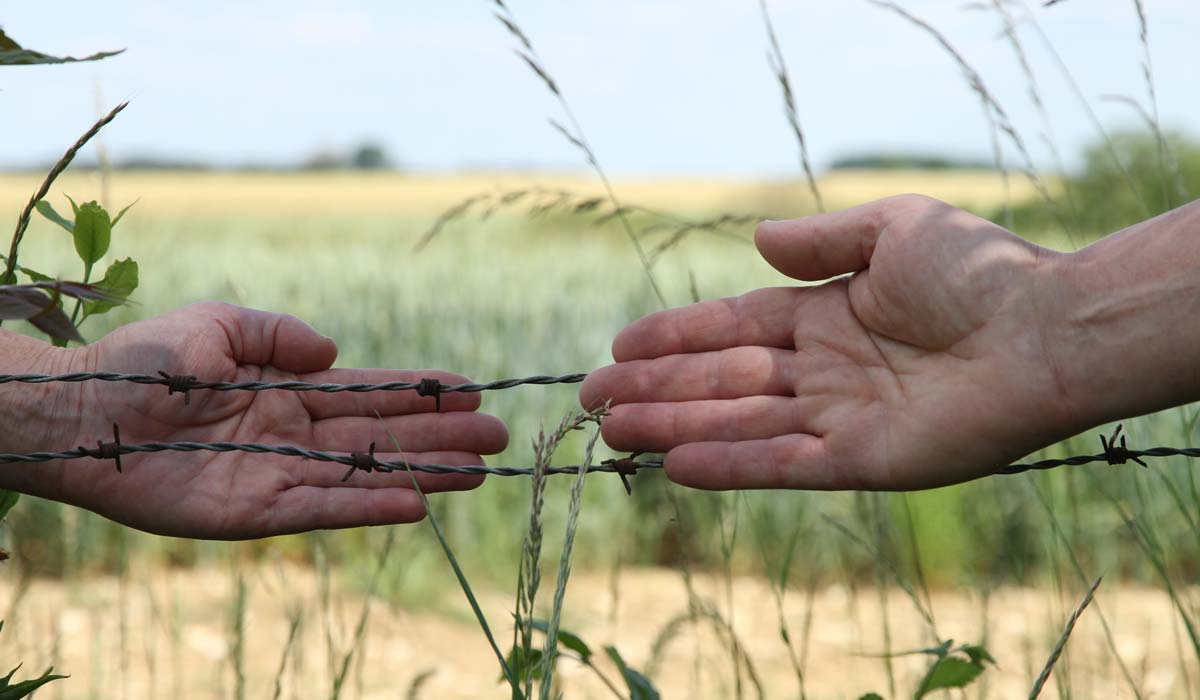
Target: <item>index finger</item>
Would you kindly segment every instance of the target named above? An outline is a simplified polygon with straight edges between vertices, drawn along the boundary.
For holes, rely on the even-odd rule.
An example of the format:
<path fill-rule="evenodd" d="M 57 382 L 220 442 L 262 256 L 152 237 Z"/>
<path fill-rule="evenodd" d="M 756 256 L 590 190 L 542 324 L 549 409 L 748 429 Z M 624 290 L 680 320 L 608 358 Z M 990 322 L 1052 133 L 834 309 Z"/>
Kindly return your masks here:
<path fill-rule="evenodd" d="M 653 313 L 627 326 L 614 340 L 612 352 L 616 362 L 662 357 L 667 355 L 717 351 L 740 346 L 761 346 L 788 349 L 793 347 L 794 316 L 798 298 L 805 290 L 797 288 L 768 288 L 751 291 L 741 296 L 702 302 L 683 307 Z"/>
<path fill-rule="evenodd" d="M 414 390 L 385 390 L 365 392 L 344 391 L 333 393 L 318 391 L 300 392 L 301 401 L 313 420 L 347 416 L 374 416 L 377 411 L 382 416 L 411 414 L 436 411 L 438 401 L 432 396 L 422 396 Z M 471 379 L 459 374 L 437 370 L 345 369 L 332 369 L 299 376 L 299 380 L 314 383 L 349 384 L 382 384 L 394 382 L 419 382 L 423 379 L 435 379 L 445 386 L 470 383 Z M 440 394 L 440 411 L 476 411 L 482 403 L 479 393 L 451 392 Z"/>

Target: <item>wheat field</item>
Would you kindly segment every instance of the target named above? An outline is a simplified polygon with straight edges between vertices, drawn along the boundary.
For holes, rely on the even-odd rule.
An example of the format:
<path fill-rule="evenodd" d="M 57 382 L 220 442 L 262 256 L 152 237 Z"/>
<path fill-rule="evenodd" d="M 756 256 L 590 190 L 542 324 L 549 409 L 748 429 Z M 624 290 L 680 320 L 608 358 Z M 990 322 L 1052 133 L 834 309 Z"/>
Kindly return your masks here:
<path fill-rule="evenodd" d="M 1000 698 L 1026 693 L 1086 585 L 1075 579 L 1058 527 L 1088 573 L 1110 572 L 1097 598 L 1114 632 L 1110 642 L 1090 611 L 1076 632 L 1045 697 L 1124 698 L 1129 690 L 1112 661 L 1114 648 L 1146 697 L 1189 697 L 1200 670 L 1151 566 L 1121 531 L 1123 524 L 1078 473 L 996 478 L 907 496 L 781 493 L 714 495 L 671 488 L 658 474 L 636 477 L 632 499 L 615 479 L 593 478 L 587 487 L 564 623 L 596 646 L 612 642 L 640 669 L 653 661 L 654 640 L 689 606 L 680 572 L 689 571 L 697 591 L 727 618 L 747 651 L 766 697 L 797 697 L 797 686 L 768 582 L 790 537 L 800 543 L 782 617 L 797 632 L 813 612 L 805 681 L 809 698 L 852 698 L 871 690 L 899 698 L 921 675 L 920 657 L 895 659 L 891 680 L 881 655 L 928 643 L 910 599 L 880 569 L 880 556 L 845 539 L 821 520 L 823 516 L 869 531 L 863 512 L 891 523 L 877 541 L 908 575 L 918 563 L 943 638 L 986 643 L 999 662 L 965 697 Z M 609 361 L 608 344 L 620 327 L 657 307 L 629 242 L 615 227 L 560 213 L 531 217 L 521 208 L 453 221 L 419 253 L 413 249 L 444 209 L 476 193 L 538 188 L 595 196 L 602 191 L 584 176 L 222 173 L 114 173 L 107 185 L 98 173 L 77 172 L 57 181 L 50 200 L 106 198 L 111 209 L 139 200 L 114 234 L 112 257 L 132 256 L 143 265 L 136 303 L 82 329 L 93 340 L 109 327 L 209 298 L 297 314 L 340 342 L 339 366 L 444 367 L 482 380 L 591 370 Z M 0 605 L 7 603 L 0 657 L 36 672 L 49 665 L 73 676 L 38 692 L 51 698 L 234 697 L 332 698 L 342 662 L 348 663 L 339 697 L 502 697 L 498 670 L 425 523 L 400 529 L 395 550 L 382 554 L 382 528 L 231 544 L 186 542 L 125 531 L 92 515 L 26 499 L 16 507 L 2 533 L 14 559 L 0 566 Z M 527 512 L 528 483 L 493 477 L 478 492 L 437 496 L 436 511 L 502 639 L 508 634 L 512 584 Z M 658 259 L 653 270 L 672 305 L 789 282 L 755 256 L 748 224 L 717 234 L 697 231 Z M 812 213 L 802 182 L 616 180 L 624 201 L 690 218 L 731 211 L 754 218 Z M 1006 201 L 1005 181 L 997 173 L 834 172 L 820 181 L 828 206 L 841 207 L 907 191 L 923 192 L 982 213 L 996 213 Z M 685 626 L 666 640 L 654 677 L 665 697 L 729 698 L 757 696 L 747 670 L 736 672 L 719 634 Z M 509 421 L 512 444 L 493 464 L 529 465 L 531 437 L 577 407 L 574 387 L 533 387 L 487 395 L 483 408 Z M 1162 491 L 1144 495 L 1154 476 L 1112 471 L 1106 482 L 1179 546 L 1168 564 L 1187 600 L 1196 547 Z M 22 263 L 65 277 L 77 276 L 61 229 L 36 219 L 23 247 Z M 1134 444 L 1179 442 L 1181 412 L 1128 423 Z M 17 212 L 41 178 L 35 174 L 0 174 L 0 211 Z M 565 661 L 561 678 L 569 699 L 612 696 L 593 677 Z M 559 536 L 565 519 L 567 484 L 554 480 L 547 494 L 546 531 Z M 1174 460 L 1160 473 L 1186 494 L 1190 467 Z M 1007 196 L 1017 203 L 1033 197 L 1032 189 L 1013 179 Z M 563 463 L 579 459 L 581 439 L 559 453 Z M 1094 452 L 1089 437 L 1055 449 Z M 1033 231 L 1038 240 L 1066 249 L 1055 235 Z M 359 619 L 367 619 L 360 642 L 353 638 Z M 1054 505 L 1048 517 L 1033 494 Z"/>

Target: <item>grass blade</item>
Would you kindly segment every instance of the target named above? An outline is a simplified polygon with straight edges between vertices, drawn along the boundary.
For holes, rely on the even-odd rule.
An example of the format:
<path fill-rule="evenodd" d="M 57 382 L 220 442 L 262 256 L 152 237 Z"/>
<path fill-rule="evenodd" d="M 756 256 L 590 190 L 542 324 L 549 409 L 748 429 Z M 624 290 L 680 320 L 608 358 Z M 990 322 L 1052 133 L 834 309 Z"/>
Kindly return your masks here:
<path fill-rule="evenodd" d="M 490 627 L 474 593 L 446 538 L 430 506 L 430 502 L 417 481 L 414 473 L 405 460 L 405 465 L 415 490 L 424 506 L 429 521 L 440 545 L 447 558 L 480 626 L 495 654 L 504 676 L 511 688 L 514 697 L 522 697 L 517 681 L 497 644 Z M 375 412 L 380 424 L 392 442 L 397 452 L 402 454 L 403 450 L 380 415 Z"/>
<path fill-rule="evenodd" d="M 1029 696 L 1029 700 L 1037 700 L 1056 663 L 1061 655 L 1079 617 L 1092 601 L 1094 595 L 1102 580 L 1101 577 L 1096 579 L 1080 604 L 1070 616 L 1063 632 L 1041 672 L 1035 682 Z"/>

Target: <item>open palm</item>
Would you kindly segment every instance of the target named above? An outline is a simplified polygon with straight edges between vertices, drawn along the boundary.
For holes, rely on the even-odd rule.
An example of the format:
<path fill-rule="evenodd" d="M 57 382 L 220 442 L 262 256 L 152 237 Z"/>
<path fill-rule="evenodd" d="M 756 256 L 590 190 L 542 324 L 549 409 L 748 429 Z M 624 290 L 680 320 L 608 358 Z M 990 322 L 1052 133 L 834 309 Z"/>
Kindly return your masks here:
<path fill-rule="evenodd" d="M 1054 360 L 1043 343 L 1042 325 L 1054 296 L 1048 263 L 1058 254 L 1035 246 L 984 220 L 934 200 L 908 194 L 833 214 L 760 224 L 755 240 L 764 258 L 782 272 L 800 280 L 815 281 L 852 273 L 821 285 L 762 289 L 741 296 L 655 313 L 628 326 L 613 343 L 614 365 L 593 373 L 581 389 L 585 406 L 612 398 L 615 408 L 603 427 L 605 441 L 616 449 L 667 452 L 666 468 L 673 481 L 704 488 L 905 489 L 932 487 L 974 478 L 1072 432 Z"/>
<path fill-rule="evenodd" d="M 58 471 L 55 498 L 88 508 L 119 522 L 159 534 L 221 539 L 251 538 L 317 529 L 416 521 L 425 513 L 406 472 L 355 474 L 343 484 L 344 466 L 289 457 L 242 453 L 166 453 L 123 456 L 123 473 L 117 473 L 112 463 L 72 462 L 49 466 Z M 409 392 L 337 393 L 192 391 L 189 404 L 163 387 L 91 382 L 79 386 L 61 414 L 77 421 L 78 444 L 95 445 L 98 439 L 111 440 L 112 424 L 118 424 L 124 444 L 153 441 L 254 442 L 295 445 L 336 452 L 366 451 L 376 441 L 379 460 L 401 460 L 388 435 L 389 429 L 404 450 L 403 458 L 417 463 L 482 464 L 481 455 L 501 451 L 508 441 L 504 425 L 494 417 L 473 413 L 479 404 L 479 395 L 451 394 L 442 397 L 440 413 L 434 412 L 434 400 Z M 80 351 L 74 369 L 153 374 L 159 371 L 217 381 L 298 380 L 319 383 L 410 381 L 432 376 L 446 383 L 466 382 L 465 378 L 445 372 L 331 369 L 337 346 L 294 317 L 205 302 L 122 328 Z M 419 475 L 418 480 L 427 492 L 475 488 L 483 477 L 452 475 Z"/>

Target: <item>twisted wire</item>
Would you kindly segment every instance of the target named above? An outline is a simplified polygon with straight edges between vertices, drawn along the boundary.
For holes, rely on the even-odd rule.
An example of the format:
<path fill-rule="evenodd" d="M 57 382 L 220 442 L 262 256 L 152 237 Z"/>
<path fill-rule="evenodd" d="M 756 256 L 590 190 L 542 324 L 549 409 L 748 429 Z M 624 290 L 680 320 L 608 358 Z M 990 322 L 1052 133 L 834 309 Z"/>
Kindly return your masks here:
<path fill-rule="evenodd" d="M 30 374 L 0 375 L 0 385 L 11 383 L 44 384 L 57 382 L 74 383 L 90 381 L 125 382 L 143 385 L 162 385 L 177 391 L 198 390 L 229 391 L 265 391 L 269 390 L 312 391 L 327 393 L 421 390 L 428 380 L 387 382 L 378 384 L 358 383 L 343 384 L 294 381 L 245 381 L 241 382 L 201 381 L 188 377 L 177 377 L 165 374 L 159 376 L 101 371 L 97 372 L 81 372 L 57 375 Z M 587 373 L 574 373 L 558 376 L 542 375 L 498 380 L 486 383 L 467 383 L 454 385 L 438 384 L 437 391 L 444 393 L 462 392 L 469 393 L 508 389 L 523 385 L 544 385 L 581 383 L 586 377 Z M 180 379 L 189 380 L 180 384 Z"/>
<path fill-rule="evenodd" d="M 268 445 L 260 443 L 202 442 L 181 441 L 177 442 L 152 442 L 139 444 L 101 443 L 98 448 L 81 447 L 58 452 L 0 453 L 0 464 L 15 463 L 42 463 L 55 460 L 100 459 L 114 459 L 122 455 L 143 453 L 208 451 L 221 453 L 238 452 L 279 455 L 340 464 L 364 471 L 390 472 L 410 468 L 417 472 L 504 476 L 527 476 L 533 474 L 534 468 L 501 466 L 421 464 L 379 460 L 357 453 L 345 454 L 328 452 L 289 445 Z M 1135 461 L 1145 466 L 1140 458 L 1164 458 L 1176 456 L 1200 457 L 1200 448 L 1155 447 L 1144 449 L 1133 449 L 1106 443 L 1107 450 L 1103 453 L 1042 460 L 1029 463 L 1016 463 L 995 471 L 996 475 L 1012 475 L 1032 471 L 1042 471 L 1067 466 L 1079 466 L 1105 462 L 1113 466 Z M 606 461 L 588 468 L 588 472 L 628 474 L 640 469 L 663 469 L 663 459 L 624 459 Z M 578 474 L 579 465 L 547 467 L 546 474 Z"/>
<path fill-rule="evenodd" d="M 36 374 L 0 374 L 0 385 L 11 383 L 37 384 L 100 381 L 166 386 L 170 393 L 187 393 L 193 390 L 234 391 L 265 391 L 270 390 L 362 393 L 380 391 L 413 391 L 440 399 L 440 394 L 457 392 L 470 393 L 508 389 L 524 385 L 572 384 L 581 382 L 588 376 L 584 372 L 557 376 L 543 375 L 498 380 L 486 383 L 443 384 L 435 379 L 378 383 L 312 383 L 295 380 L 270 382 L 266 381 L 201 381 L 194 377 L 160 372 L 159 376 L 101 371 L 54 375 Z M 113 459 L 124 454 L 171 451 L 188 452 L 196 451 L 270 453 L 342 464 L 352 467 L 351 471 L 392 471 L 405 468 L 405 462 L 382 462 L 360 454 L 341 455 L 293 446 L 273 446 L 256 443 L 155 442 L 138 445 L 122 445 L 117 443 L 100 443 L 101 451 L 82 447 L 67 451 L 18 454 L 0 453 L 0 463 L 27 463 L 86 458 Z M 1119 424 L 1110 437 L 1101 436 L 1103 453 L 1012 464 L 992 472 L 1002 476 L 1103 462 L 1116 466 L 1131 460 L 1147 467 L 1142 457 L 1161 458 L 1176 456 L 1200 457 L 1200 448 L 1157 447 L 1139 450 L 1129 450 Z M 487 474 L 501 476 L 532 475 L 533 468 L 408 464 L 411 470 L 432 473 Z M 620 473 L 623 478 L 641 468 L 662 469 L 662 460 L 635 461 L 627 458 L 589 467 L 589 472 Z M 579 466 L 549 468 L 546 474 L 578 474 Z M 106 449 L 116 454 L 101 453 Z"/>
<path fill-rule="evenodd" d="M 104 443 L 98 448 L 79 447 L 74 449 L 55 452 L 37 452 L 22 454 L 0 453 L 0 463 L 43 463 L 56 460 L 99 459 L 114 459 L 119 456 L 131 454 L 168 452 L 193 452 L 204 451 L 221 453 L 238 452 L 269 454 L 310 459 L 317 461 L 341 464 L 363 471 L 391 472 L 409 469 L 423 473 L 511 476 L 529 476 L 535 471 L 531 468 L 498 466 L 417 464 L 397 461 L 377 460 L 366 455 L 333 453 L 288 445 L 269 445 L 258 443 L 237 443 L 223 442 L 207 443 L 182 441 L 178 442 L 151 442 L 140 444 L 124 444 Z M 609 460 L 587 467 L 588 473 L 608 473 L 629 474 L 641 469 L 662 469 L 662 460 L 649 460 L 635 461 L 627 459 Z M 547 467 L 546 474 L 578 474 L 581 465 Z"/>
<path fill-rule="evenodd" d="M 1101 462 L 1107 462 L 1111 464 L 1122 464 L 1122 461 L 1111 461 L 1111 454 L 1104 454 L 1071 456 L 1066 458 L 1050 459 L 1024 464 L 1020 463 L 1011 465 L 998 471 L 997 474 L 1016 474 L 1034 470 L 1047 470 L 1065 466 L 1079 466 Z M 1155 447 L 1141 450 L 1125 450 L 1121 453 L 1130 460 L 1134 460 L 1144 457 L 1162 458 L 1176 456 L 1200 457 L 1200 448 L 1187 448 Z"/>

